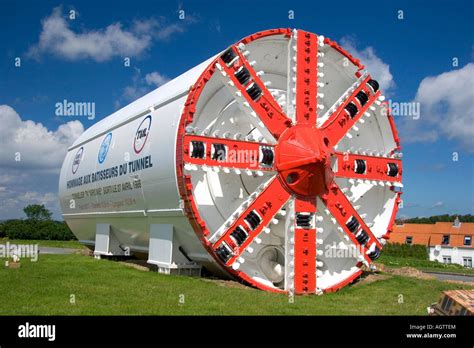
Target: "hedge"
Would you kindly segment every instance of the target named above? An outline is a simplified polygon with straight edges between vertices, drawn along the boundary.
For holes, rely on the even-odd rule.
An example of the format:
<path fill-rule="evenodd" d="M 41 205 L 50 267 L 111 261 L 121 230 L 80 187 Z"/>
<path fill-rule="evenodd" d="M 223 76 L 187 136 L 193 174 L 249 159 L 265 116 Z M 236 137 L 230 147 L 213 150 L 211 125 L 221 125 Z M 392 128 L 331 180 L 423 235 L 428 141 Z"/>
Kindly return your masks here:
<path fill-rule="evenodd" d="M 43 240 L 74 240 L 76 239 L 68 227 L 65 222 L 49 220 L 31 220 L 29 219 L 25 220 L 16 219 L 12 220 L 7 220 L 0 224 L 0 237 L 7 237 L 10 239 L 20 239 Z"/>
<path fill-rule="evenodd" d="M 426 246 L 422 245 L 413 245 L 394 243 L 387 243 L 383 249 L 383 254 L 388 256 L 403 257 L 408 257 L 426 260 L 428 257 L 428 251 Z"/>

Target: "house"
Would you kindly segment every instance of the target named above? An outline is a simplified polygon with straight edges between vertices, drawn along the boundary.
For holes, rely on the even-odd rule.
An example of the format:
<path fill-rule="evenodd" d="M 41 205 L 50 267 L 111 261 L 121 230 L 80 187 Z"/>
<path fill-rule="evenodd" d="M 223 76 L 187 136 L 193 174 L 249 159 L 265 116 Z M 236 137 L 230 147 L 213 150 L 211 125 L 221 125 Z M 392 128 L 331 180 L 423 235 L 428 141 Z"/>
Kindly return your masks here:
<path fill-rule="evenodd" d="M 434 224 L 414 224 L 408 223 L 400 225 L 395 225 L 390 237 L 389 243 L 415 244 L 424 245 L 428 248 L 429 258 L 432 261 L 438 261 L 444 263 L 456 263 L 471 268 L 473 267 L 474 251 L 473 241 L 474 231 L 474 223 L 461 223 L 457 218 L 454 223 L 448 222 L 438 222 Z"/>

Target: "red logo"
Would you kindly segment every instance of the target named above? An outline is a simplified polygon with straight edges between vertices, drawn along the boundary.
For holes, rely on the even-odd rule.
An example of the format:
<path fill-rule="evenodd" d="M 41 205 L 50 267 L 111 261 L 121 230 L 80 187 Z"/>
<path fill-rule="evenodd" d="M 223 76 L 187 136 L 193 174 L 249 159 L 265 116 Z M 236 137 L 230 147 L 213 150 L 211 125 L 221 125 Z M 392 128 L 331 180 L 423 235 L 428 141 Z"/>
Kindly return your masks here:
<path fill-rule="evenodd" d="M 149 133 L 151 126 L 152 119 L 151 115 L 149 115 L 143 119 L 138 128 L 134 139 L 134 150 L 136 154 L 139 154 L 143 149 L 146 143 Z"/>

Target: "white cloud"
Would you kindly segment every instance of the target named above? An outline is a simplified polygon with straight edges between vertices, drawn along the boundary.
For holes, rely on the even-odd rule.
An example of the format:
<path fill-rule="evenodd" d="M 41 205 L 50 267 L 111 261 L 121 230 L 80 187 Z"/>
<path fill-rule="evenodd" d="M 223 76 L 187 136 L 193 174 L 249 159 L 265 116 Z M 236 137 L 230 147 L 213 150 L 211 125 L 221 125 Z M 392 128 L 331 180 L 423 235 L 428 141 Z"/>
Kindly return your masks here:
<path fill-rule="evenodd" d="M 0 185 L 1 202 L 0 207 L 0 219 L 25 217 L 22 210 L 27 204 L 43 204 L 54 213 L 55 219 L 60 217 L 57 195 L 60 168 L 68 148 L 84 129 L 80 121 L 71 121 L 61 125 L 55 130 L 49 130 L 44 125 L 28 120 L 23 120 L 13 108 L 7 105 L 0 105 Z M 15 161 L 15 156 L 18 152 L 21 157 L 21 161 Z"/>
<path fill-rule="evenodd" d="M 414 120 L 408 117 L 402 119 L 398 118 L 397 127 L 402 143 L 417 143 L 415 142 L 424 143 L 430 143 L 435 142 L 438 138 L 438 133 L 435 129 L 431 129 L 422 127 L 423 123 L 421 119 L 424 116 L 420 116 L 420 119 Z"/>
<path fill-rule="evenodd" d="M 145 80 L 148 85 L 153 85 L 157 87 L 167 82 L 169 79 L 163 75 L 155 71 L 156 72 L 149 73 L 145 75 Z"/>
<path fill-rule="evenodd" d="M 361 60 L 361 64 L 365 65 L 366 69 L 374 79 L 378 81 L 381 89 L 385 92 L 395 86 L 395 83 L 392 75 L 390 71 L 390 66 L 377 56 L 374 48 L 370 46 L 365 48 L 361 50 L 357 48 L 355 42 L 352 38 L 348 37 L 343 37 L 341 40 L 341 45 L 352 55 L 356 58 Z"/>
<path fill-rule="evenodd" d="M 57 194 L 49 192 L 47 192 L 43 194 L 36 191 L 27 191 L 19 196 L 18 199 L 28 204 L 35 204 L 33 203 L 49 205 L 50 203 L 57 202 L 58 198 Z"/>
<path fill-rule="evenodd" d="M 214 30 L 219 34 L 221 34 L 222 30 L 221 25 L 219 19 L 216 19 L 212 21 L 210 25 L 212 29 L 212 26 Z"/>
<path fill-rule="evenodd" d="M 444 202 L 440 201 L 436 202 L 431 208 L 433 209 L 436 208 L 440 208 L 444 207 Z"/>
<path fill-rule="evenodd" d="M 162 40 L 166 40 L 170 38 L 173 35 L 177 33 L 181 33 L 185 31 L 185 29 L 183 25 L 176 23 L 175 23 L 163 28 L 157 32 L 157 37 Z"/>
<path fill-rule="evenodd" d="M 433 142 L 442 137 L 458 142 L 463 150 L 474 152 L 474 124 L 473 120 L 474 110 L 474 63 L 470 63 L 459 69 L 424 78 L 421 82 L 416 93 L 415 101 L 420 103 L 421 107 L 420 120 L 405 119 L 400 124 L 400 134 L 403 142 L 409 143 L 418 142 Z"/>
<path fill-rule="evenodd" d="M 182 19 L 177 23 L 168 24 L 168 25 L 160 27 L 156 32 L 156 37 L 160 40 L 169 40 L 173 35 L 184 32 L 186 29 L 187 25 L 197 22 L 197 18 L 193 15 L 187 14 L 184 19 Z"/>
<path fill-rule="evenodd" d="M 397 214 L 397 219 L 401 220 L 405 220 L 410 218 L 410 216 L 406 214 Z"/>
<path fill-rule="evenodd" d="M 3 167 L 18 168 L 22 168 L 26 170 L 56 170 L 58 171 L 66 153 L 68 147 L 84 130 L 82 123 L 76 120 L 68 122 L 59 126 L 56 131 L 50 131 L 40 123 L 36 123 L 30 120 L 23 121 L 15 110 L 7 105 L 0 105 L 0 137 L 1 141 L 0 152 L 0 165 Z"/>
<path fill-rule="evenodd" d="M 127 28 L 120 22 L 113 23 L 104 28 L 76 31 L 71 27 L 74 22 L 67 19 L 62 13 L 62 7 L 56 7 L 50 16 L 42 20 L 42 30 L 39 36 L 38 43 L 29 48 L 28 55 L 37 58 L 46 52 L 68 60 L 91 59 L 100 62 L 106 61 L 115 56 L 124 57 L 138 57 L 151 47 L 154 39 L 163 40 L 167 39 L 173 34 L 185 31 L 186 23 L 192 23 L 193 19 L 167 25 L 160 23 L 155 18 L 136 20 Z"/>
<path fill-rule="evenodd" d="M 139 98 L 146 94 L 155 88 L 160 86 L 169 81 L 170 79 L 156 71 L 146 74 L 143 78 L 140 69 L 135 68 L 135 73 L 132 78 L 132 84 L 124 88 L 122 95 L 119 100 L 115 101 L 115 106 L 117 109 L 121 107 L 123 103 L 130 102 Z"/>
<path fill-rule="evenodd" d="M 119 102 L 117 101 L 120 106 L 121 101 L 129 102 L 135 100 L 149 92 L 151 89 L 148 84 L 146 84 L 141 76 L 140 70 L 136 68 L 136 71 L 132 78 L 132 81 L 131 85 L 127 86 L 123 89 L 122 95 Z"/>
<path fill-rule="evenodd" d="M 14 175 L 8 174 L 0 174 L 0 184 L 7 184 L 12 182 L 16 180 L 16 177 Z"/>
<path fill-rule="evenodd" d="M 23 208 L 30 204 L 44 204 L 46 208 L 52 212 L 55 219 L 59 219 L 60 217 L 58 197 L 56 193 L 50 192 L 28 191 L 23 191 L 16 189 L 5 189 L 4 191 L 0 191 L 2 198 L 2 204 L 0 207 L 0 219 L 20 218 L 24 217 Z"/>
<path fill-rule="evenodd" d="M 447 136 L 447 138 L 458 141 L 464 148 L 473 151 L 474 131 L 474 123 L 473 119 L 474 111 L 474 63 L 469 63 L 461 69 L 443 73 L 439 75 L 425 78 L 420 84 L 415 99 L 421 103 L 422 121 L 429 123 L 434 127 L 439 134 Z"/>

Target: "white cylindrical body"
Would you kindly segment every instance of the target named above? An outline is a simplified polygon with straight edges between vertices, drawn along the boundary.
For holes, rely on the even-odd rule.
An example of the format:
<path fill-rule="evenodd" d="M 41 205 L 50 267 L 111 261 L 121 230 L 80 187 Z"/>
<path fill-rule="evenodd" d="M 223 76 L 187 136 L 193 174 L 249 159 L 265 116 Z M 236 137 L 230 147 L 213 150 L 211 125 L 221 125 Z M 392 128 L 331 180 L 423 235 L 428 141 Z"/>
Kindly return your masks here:
<path fill-rule="evenodd" d="M 85 244 L 91 246 L 95 244 L 96 225 L 102 223 L 110 224 L 122 244 L 129 246 L 132 252 L 148 253 L 149 241 L 149 225 L 154 224 L 172 224 L 181 245 L 183 245 L 189 257 L 204 264 L 214 261 L 203 248 L 183 212 L 177 185 L 176 168 L 176 144 L 178 123 L 190 88 L 213 59 L 213 57 L 102 120 L 85 131 L 68 150 L 61 171 L 59 185 L 60 204 L 64 219 L 78 239 Z M 111 138 L 108 150 L 103 158 L 99 159 L 102 142 L 106 142 Z M 139 129 L 146 129 L 146 140 L 143 146 L 143 136 L 140 140 Z M 82 160 L 75 157 L 82 152 Z"/>

